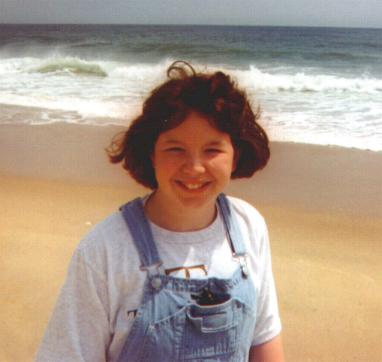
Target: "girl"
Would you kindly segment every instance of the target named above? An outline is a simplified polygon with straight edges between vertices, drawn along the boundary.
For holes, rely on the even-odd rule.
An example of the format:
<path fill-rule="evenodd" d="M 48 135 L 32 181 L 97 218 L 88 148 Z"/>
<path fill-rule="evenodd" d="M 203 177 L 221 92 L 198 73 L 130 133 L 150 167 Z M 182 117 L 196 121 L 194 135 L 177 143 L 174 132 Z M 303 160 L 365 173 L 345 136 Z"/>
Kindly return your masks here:
<path fill-rule="evenodd" d="M 226 196 L 222 193 L 232 178 L 248 177 L 266 165 L 269 157 L 268 138 L 257 122 L 258 114 L 254 114 L 244 93 L 222 72 L 198 73 L 187 63 L 177 61 L 170 66 L 167 73 L 169 80 L 154 90 L 144 103 L 142 113 L 132 124 L 121 140 L 113 142 L 108 152 L 112 163 L 120 162 L 136 181 L 152 190 L 149 195 L 129 202 L 99 224 L 83 239 L 73 255 L 68 274 L 37 357 L 38 361 L 233 361 L 283 361 L 280 333 L 281 329 L 271 265 L 267 230 L 263 218 L 251 205 L 239 199 Z"/>

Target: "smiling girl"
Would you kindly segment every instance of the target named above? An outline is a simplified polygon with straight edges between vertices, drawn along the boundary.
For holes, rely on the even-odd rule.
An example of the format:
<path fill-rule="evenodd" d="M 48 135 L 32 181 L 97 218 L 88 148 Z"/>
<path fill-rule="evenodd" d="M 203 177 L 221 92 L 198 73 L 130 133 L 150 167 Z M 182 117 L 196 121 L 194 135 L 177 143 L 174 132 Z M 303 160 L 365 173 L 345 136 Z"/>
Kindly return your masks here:
<path fill-rule="evenodd" d="M 267 228 L 261 215 L 245 201 L 222 194 L 232 178 L 249 177 L 266 165 L 269 157 L 268 140 L 244 94 L 224 72 L 198 73 L 186 62 L 176 62 L 167 69 L 169 80 L 155 89 L 144 103 L 142 112 L 119 141 L 114 141 L 109 151 L 111 162 L 120 162 L 136 181 L 152 190 L 148 196 L 130 201 L 98 225 L 81 241 L 72 258 L 67 277 L 37 356 L 37 361 L 261 361 L 278 362 L 283 360 L 280 332 L 281 327 L 271 266 Z"/>

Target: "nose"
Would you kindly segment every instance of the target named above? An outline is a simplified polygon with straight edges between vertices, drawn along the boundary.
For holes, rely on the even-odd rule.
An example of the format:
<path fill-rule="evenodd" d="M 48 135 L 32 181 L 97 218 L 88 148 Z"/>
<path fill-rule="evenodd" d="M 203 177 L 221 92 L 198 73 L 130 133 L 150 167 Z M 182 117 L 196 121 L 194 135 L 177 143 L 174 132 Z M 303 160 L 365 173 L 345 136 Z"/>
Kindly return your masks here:
<path fill-rule="evenodd" d="M 188 175 L 192 176 L 196 176 L 205 172 L 205 166 L 203 161 L 200 156 L 196 155 L 188 155 L 183 166 L 183 172 Z"/>

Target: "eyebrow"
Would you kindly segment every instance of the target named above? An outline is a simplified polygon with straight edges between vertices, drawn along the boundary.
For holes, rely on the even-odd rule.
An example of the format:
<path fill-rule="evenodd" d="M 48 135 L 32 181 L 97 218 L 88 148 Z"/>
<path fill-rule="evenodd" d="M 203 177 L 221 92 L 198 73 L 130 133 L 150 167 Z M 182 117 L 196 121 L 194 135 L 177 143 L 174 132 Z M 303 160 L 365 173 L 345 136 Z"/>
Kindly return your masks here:
<path fill-rule="evenodd" d="M 214 140 L 207 143 L 206 142 L 206 146 L 219 146 L 223 144 L 224 143 L 220 140 Z M 182 142 L 174 139 L 169 139 L 164 141 L 165 144 L 182 144 Z"/>
<path fill-rule="evenodd" d="M 216 141 L 212 141 L 206 144 L 209 146 L 219 146 L 223 144 L 223 142 L 219 140 L 219 142 L 217 139 Z"/>
<path fill-rule="evenodd" d="M 172 139 L 169 139 L 162 141 L 167 144 L 181 144 L 182 142 Z"/>

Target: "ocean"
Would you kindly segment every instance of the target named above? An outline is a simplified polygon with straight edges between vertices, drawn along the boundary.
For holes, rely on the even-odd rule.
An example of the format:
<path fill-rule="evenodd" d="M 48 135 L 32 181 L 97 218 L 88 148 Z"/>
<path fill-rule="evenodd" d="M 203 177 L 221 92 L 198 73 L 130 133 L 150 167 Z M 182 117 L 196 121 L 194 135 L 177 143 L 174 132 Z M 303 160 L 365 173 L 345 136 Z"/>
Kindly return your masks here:
<path fill-rule="evenodd" d="M 142 102 L 150 90 L 165 79 L 165 70 L 175 60 L 186 60 L 200 70 L 222 70 L 227 72 L 247 91 L 254 106 L 260 106 L 262 111 L 261 122 L 272 140 L 332 145 L 382 151 L 382 29 L 230 26 L 158 26 L 136 25 L 0 25 L 0 123 L 28 123 L 32 125 L 62 121 L 81 124 L 126 124 L 139 113 Z"/>

